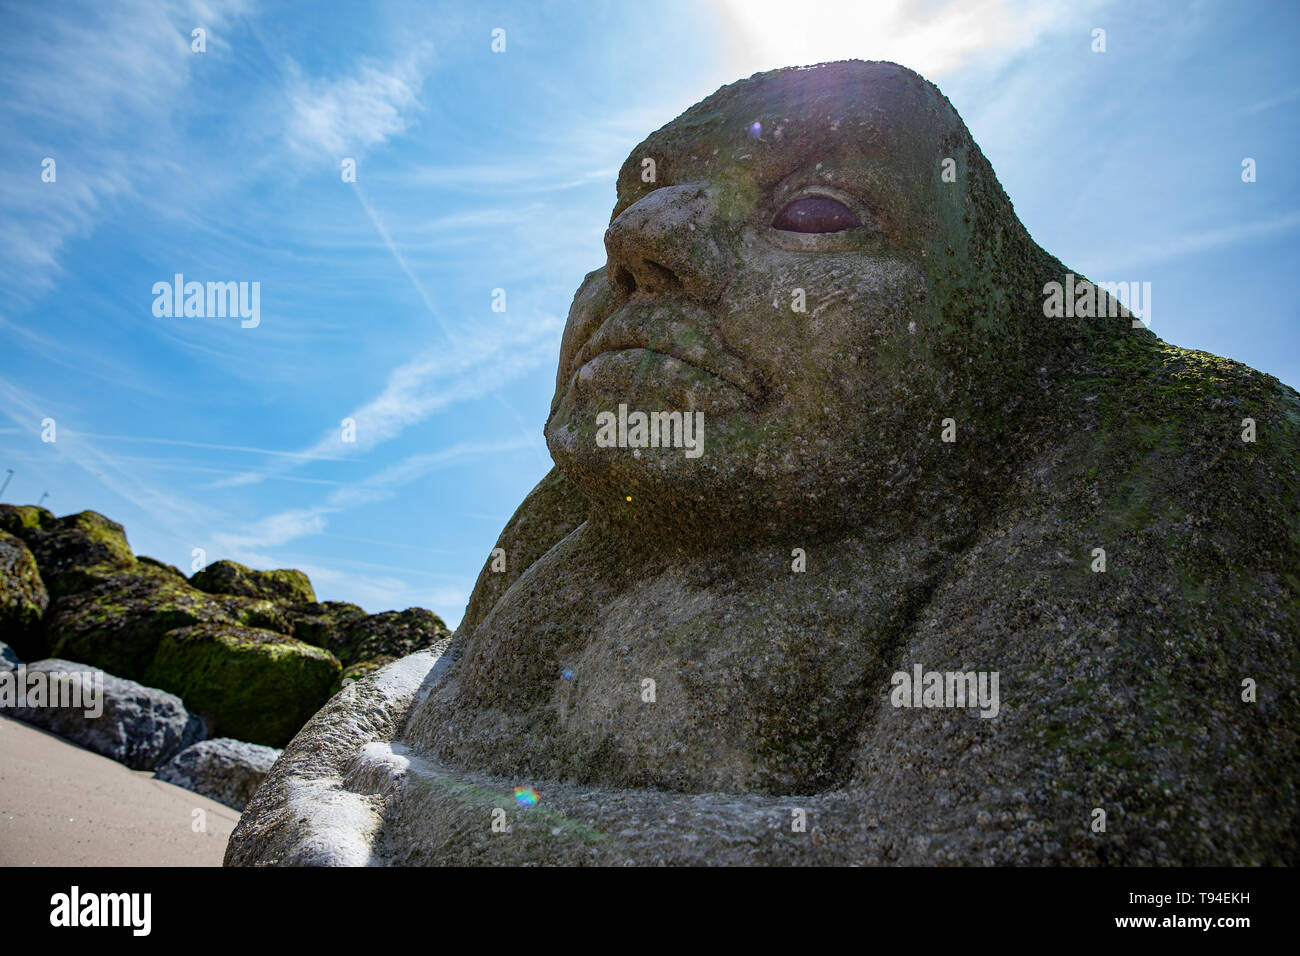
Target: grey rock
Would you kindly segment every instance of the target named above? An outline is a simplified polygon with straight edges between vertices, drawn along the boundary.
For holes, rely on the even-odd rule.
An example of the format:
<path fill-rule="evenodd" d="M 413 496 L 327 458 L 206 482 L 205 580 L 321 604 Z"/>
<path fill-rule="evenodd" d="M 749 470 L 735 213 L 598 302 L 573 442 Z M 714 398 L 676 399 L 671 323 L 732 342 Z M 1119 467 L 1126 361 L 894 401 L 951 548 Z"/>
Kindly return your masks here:
<path fill-rule="evenodd" d="M 193 744 L 159 767 L 155 774 L 158 779 L 180 786 L 242 811 L 259 787 L 281 752 L 277 749 L 227 738 L 214 738 Z"/>
<path fill-rule="evenodd" d="M 20 666 L 22 662 L 16 653 L 6 644 L 0 641 L 0 670 L 7 671 L 11 671 Z"/>
<path fill-rule="evenodd" d="M 11 671 L 15 683 L 0 700 L 0 711 L 138 770 L 152 770 L 172 755 L 207 736 L 203 720 L 188 713 L 178 696 L 110 675 L 97 668 L 57 658 L 37 662 Z M 19 684 L 27 689 L 26 706 L 18 706 L 19 698 L 9 696 Z M 43 695 L 38 706 L 31 693 L 39 686 Z"/>

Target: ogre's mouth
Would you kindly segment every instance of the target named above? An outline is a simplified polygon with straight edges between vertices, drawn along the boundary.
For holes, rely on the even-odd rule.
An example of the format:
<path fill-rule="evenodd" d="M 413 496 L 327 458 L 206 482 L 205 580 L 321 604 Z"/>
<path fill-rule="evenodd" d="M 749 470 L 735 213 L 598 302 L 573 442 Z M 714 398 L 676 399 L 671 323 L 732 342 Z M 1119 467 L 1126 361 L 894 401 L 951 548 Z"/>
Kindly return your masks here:
<path fill-rule="evenodd" d="M 755 374 L 744 361 L 721 346 L 711 337 L 700 331 L 698 324 L 687 319 L 675 310 L 665 322 L 664 310 L 651 310 L 622 308 L 611 315 L 577 352 L 570 365 L 571 376 L 597 357 L 609 353 L 632 350 L 640 350 L 668 357 L 719 379 L 740 390 L 753 399 L 761 400 L 763 392 Z"/>

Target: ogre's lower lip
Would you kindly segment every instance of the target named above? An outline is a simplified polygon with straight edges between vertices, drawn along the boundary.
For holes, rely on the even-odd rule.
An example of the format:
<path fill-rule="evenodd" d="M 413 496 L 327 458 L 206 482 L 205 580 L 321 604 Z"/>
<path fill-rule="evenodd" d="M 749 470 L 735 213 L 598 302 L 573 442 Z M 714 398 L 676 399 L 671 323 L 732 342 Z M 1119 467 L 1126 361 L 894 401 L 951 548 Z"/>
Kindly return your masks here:
<path fill-rule="evenodd" d="M 589 355 L 581 354 L 577 372 L 580 378 L 582 369 L 601 356 L 623 353 L 639 352 L 671 359 L 695 370 L 704 373 L 733 387 L 756 399 L 760 397 L 758 391 L 750 382 L 749 376 L 726 370 L 710 367 L 685 354 L 685 350 L 673 348 L 652 348 L 640 345 L 622 345 L 607 348 Z"/>

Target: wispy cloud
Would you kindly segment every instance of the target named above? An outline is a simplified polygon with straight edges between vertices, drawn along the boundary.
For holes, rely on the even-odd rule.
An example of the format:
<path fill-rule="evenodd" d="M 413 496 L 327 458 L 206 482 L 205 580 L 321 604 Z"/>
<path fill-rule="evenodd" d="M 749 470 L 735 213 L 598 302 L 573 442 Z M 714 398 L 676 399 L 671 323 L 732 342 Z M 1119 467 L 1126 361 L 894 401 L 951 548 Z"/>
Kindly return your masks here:
<path fill-rule="evenodd" d="M 516 439 L 505 441 L 461 443 L 446 449 L 413 455 L 358 482 L 338 489 L 317 506 L 285 510 L 258 520 L 238 532 L 216 532 L 211 539 L 225 552 L 235 556 L 255 554 L 260 561 L 262 549 L 282 545 L 290 541 L 323 532 L 327 516 L 390 498 L 402 487 L 434 471 L 468 457 L 500 455 L 526 446 L 526 440 Z"/>
<path fill-rule="evenodd" d="M 36 437 L 41 431 L 40 422 L 47 417 L 55 419 L 56 440 L 41 446 L 84 471 L 116 495 L 174 532 L 182 532 L 182 520 L 203 520 L 212 516 L 210 510 L 196 502 L 154 488 L 139 475 L 126 469 L 112 456 L 102 451 L 93 443 L 66 429 L 59 431 L 57 427 L 61 416 L 55 404 L 0 378 L 0 414 L 4 414 L 24 432 Z"/>
<path fill-rule="evenodd" d="M 220 451 L 240 452 L 261 455 L 276 456 L 301 460 L 345 460 L 343 455 L 328 455 L 305 452 L 295 452 L 253 447 L 164 438 L 116 435 L 86 432 L 73 432 L 82 437 L 113 441 L 170 445 Z"/>
<path fill-rule="evenodd" d="M 272 470 L 288 468 L 297 462 L 354 456 L 398 437 L 401 433 L 454 403 L 468 401 L 488 395 L 525 372 L 553 359 L 552 351 L 538 346 L 555 338 L 564 325 L 558 316 L 546 316 L 523 324 L 507 325 L 496 334 L 465 343 L 453 351 L 443 347 L 427 350 L 391 372 L 381 393 L 343 416 L 355 421 L 355 441 L 345 443 L 341 428 L 333 430 L 302 451 L 278 453 L 283 460 L 272 466 Z M 250 485 L 265 479 L 268 473 L 252 471 L 215 483 L 214 487 Z"/>
<path fill-rule="evenodd" d="M 293 77 L 287 95 L 292 108 L 285 134 L 288 141 L 294 148 L 304 151 L 318 151 L 340 159 L 346 156 L 354 157 L 406 131 L 419 107 L 418 96 L 429 59 L 429 48 L 420 46 L 386 67 L 370 61 L 361 63 L 352 75 L 307 78 L 296 65 L 291 67 Z"/>
<path fill-rule="evenodd" d="M 1300 97 L 1300 88 L 1293 88 L 1280 94 L 1257 102 L 1244 107 L 1241 112 L 1248 115 L 1264 111 L 1291 102 Z"/>
<path fill-rule="evenodd" d="M 1117 274 L 1136 266 L 1144 266 L 1177 259 L 1213 249 L 1287 234 L 1300 228 L 1300 212 L 1291 212 L 1277 215 L 1266 219 L 1195 231 L 1169 237 L 1157 243 L 1144 244 L 1124 250 L 1122 260 L 1114 258 L 1114 253 L 1088 257 L 1079 257 L 1080 266 L 1090 275 Z"/>
<path fill-rule="evenodd" d="M 0 282 L 24 302 L 49 289 L 58 273 L 60 255 L 69 240 L 90 234 L 109 208 L 138 195 L 137 185 L 168 162 L 158 146 L 170 137 L 158 131 L 169 128 L 190 84 L 196 60 L 190 49 L 190 29 L 202 25 L 210 31 L 210 50 L 221 47 L 220 30 L 247 10 L 245 0 L 176 0 L 154 3 L 128 0 L 111 4 L 83 3 L 56 16 L 38 7 L 6 7 L 6 28 L 0 35 L 0 92 L 8 108 L 0 116 L 0 134 L 12 155 L 30 164 L 23 173 L 9 176 L 5 192 L 0 195 Z M 41 162 L 47 156 L 55 161 L 55 182 L 43 182 Z"/>

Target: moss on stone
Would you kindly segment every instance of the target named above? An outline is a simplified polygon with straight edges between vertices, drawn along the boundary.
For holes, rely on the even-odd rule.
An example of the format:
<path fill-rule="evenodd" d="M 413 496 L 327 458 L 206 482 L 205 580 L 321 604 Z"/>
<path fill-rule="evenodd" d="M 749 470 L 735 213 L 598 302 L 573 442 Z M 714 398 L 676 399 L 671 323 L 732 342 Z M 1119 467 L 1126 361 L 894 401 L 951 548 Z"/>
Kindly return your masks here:
<path fill-rule="evenodd" d="M 339 651 L 346 645 L 345 633 L 351 625 L 367 616 L 363 608 L 351 603 L 333 601 L 299 603 L 287 606 L 285 612 L 291 626 L 291 636 L 310 644 L 331 650 L 345 665 L 349 663 Z"/>
<path fill-rule="evenodd" d="M 108 578 L 87 591 L 63 597 L 51 605 L 46 622 L 46 632 L 52 655 L 97 666 L 116 676 L 139 681 L 153 659 L 162 636 L 173 629 L 206 622 L 237 623 L 218 600 L 166 575 L 123 573 Z"/>
<path fill-rule="evenodd" d="M 231 560 L 222 560 L 213 563 L 191 577 L 190 582 L 195 587 L 212 594 L 226 594 L 288 602 L 310 603 L 317 600 L 307 574 L 295 569 L 281 569 L 264 571 L 254 570 Z"/>
<path fill-rule="evenodd" d="M 114 574 L 133 569 L 136 563 L 122 526 L 92 510 L 55 519 L 49 512 L 29 506 L 0 506 L 0 520 L 11 533 L 23 539 L 33 554 L 52 599 L 84 591 L 99 584 Z"/>
<path fill-rule="evenodd" d="M 49 597 L 32 554 L 21 539 L 4 531 L 0 531 L 0 640 L 11 646 L 22 660 L 35 660 L 46 656 L 47 647 L 42 634 L 41 621 L 49 601 Z"/>
<path fill-rule="evenodd" d="M 20 537 L 22 531 L 50 526 L 57 520 L 53 514 L 46 509 L 30 505 L 20 505 L 0 504 L 0 529 Z"/>
<path fill-rule="evenodd" d="M 225 625 L 200 625 L 172 630 L 164 636 L 144 677 L 144 682 L 180 695 L 190 710 L 205 717 L 213 734 L 282 748 L 327 699 L 337 682 L 341 669 L 338 660 L 327 651 L 264 629 Z"/>

